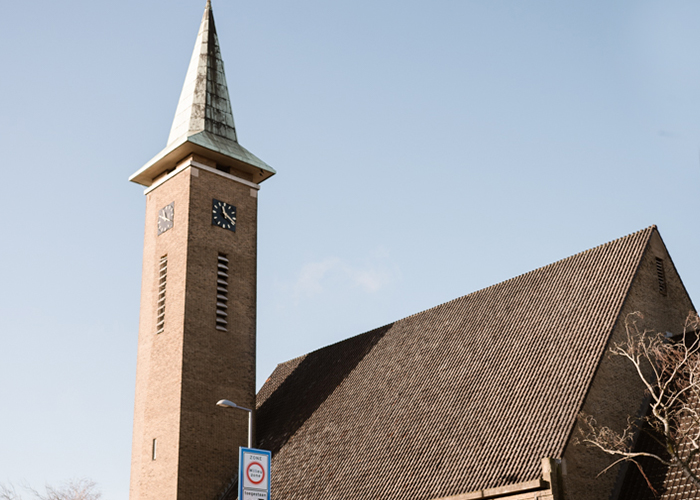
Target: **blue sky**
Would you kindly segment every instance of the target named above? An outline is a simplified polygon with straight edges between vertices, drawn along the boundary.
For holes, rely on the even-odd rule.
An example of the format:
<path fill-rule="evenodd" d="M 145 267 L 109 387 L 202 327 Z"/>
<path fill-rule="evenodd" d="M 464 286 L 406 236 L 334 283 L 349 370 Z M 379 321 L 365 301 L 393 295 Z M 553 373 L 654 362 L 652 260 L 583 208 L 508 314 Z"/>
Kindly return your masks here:
<path fill-rule="evenodd" d="M 279 171 L 260 192 L 258 311 L 258 385 L 282 361 L 490 285 L 656 223 L 692 298 L 700 300 L 698 189 L 700 178 L 700 3 L 689 1 L 556 2 L 552 1 L 468 1 L 238 2 L 214 0 L 213 4 L 240 143 Z M 1 18 L 0 139 L 3 155 L 0 213 L 0 482 L 57 483 L 66 478 L 87 476 L 98 482 L 106 500 L 127 499 L 128 489 L 144 211 L 143 189 L 125 180 L 165 145 L 205 1 L 92 2 L 4 2 Z"/>

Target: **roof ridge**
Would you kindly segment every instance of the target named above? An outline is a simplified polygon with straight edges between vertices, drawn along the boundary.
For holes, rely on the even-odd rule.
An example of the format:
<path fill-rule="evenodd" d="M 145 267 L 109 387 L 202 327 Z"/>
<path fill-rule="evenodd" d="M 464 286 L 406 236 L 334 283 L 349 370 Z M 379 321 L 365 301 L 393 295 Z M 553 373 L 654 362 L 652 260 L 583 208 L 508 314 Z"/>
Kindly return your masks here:
<path fill-rule="evenodd" d="M 555 265 L 594 251 L 606 246 L 610 246 L 623 240 L 628 239 L 646 232 L 651 232 L 658 229 L 656 225 L 652 225 L 626 235 L 571 255 L 564 258 L 496 283 L 476 290 L 439 304 L 432 306 L 409 315 L 387 323 L 381 326 L 323 346 L 296 357 L 277 364 L 276 368 L 283 365 L 286 365 L 298 359 L 308 355 L 368 333 L 409 319 L 424 313 L 476 294 L 504 285 L 522 277 L 551 267 Z"/>
<path fill-rule="evenodd" d="M 296 357 L 287 360 L 277 364 L 275 368 L 276 369 L 281 366 L 288 365 L 295 361 L 299 360 L 317 352 L 352 340 L 363 335 L 367 335 L 390 326 L 396 322 L 390 322 L 380 326 L 340 340 L 313 350 Z M 401 321 L 403 318 L 397 321 Z"/>
<path fill-rule="evenodd" d="M 394 323 L 408 319 L 423 313 L 475 294 L 498 287 L 527 275 L 540 271 L 582 255 L 587 254 L 604 247 L 609 246 L 648 231 L 650 233 L 654 230 L 658 230 L 657 225 L 653 224 L 652 225 L 626 235 L 593 247 L 587 249 L 550 263 L 493 284 L 473 291 L 442 303 L 428 308 L 394 321 Z"/>
<path fill-rule="evenodd" d="M 279 363 L 275 366 L 275 370 L 281 366 L 287 365 L 292 363 L 293 362 L 305 357 L 309 354 L 310 354 L 316 351 L 311 351 L 308 353 L 306 353 Z M 317 350 L 323 349 L 325 346 Z M 343 341 L 338 341 L 340 342 L 335 342 L 338 343 Z M 328 345 L 332 345 L 334 344 L 330 344 Z"/>

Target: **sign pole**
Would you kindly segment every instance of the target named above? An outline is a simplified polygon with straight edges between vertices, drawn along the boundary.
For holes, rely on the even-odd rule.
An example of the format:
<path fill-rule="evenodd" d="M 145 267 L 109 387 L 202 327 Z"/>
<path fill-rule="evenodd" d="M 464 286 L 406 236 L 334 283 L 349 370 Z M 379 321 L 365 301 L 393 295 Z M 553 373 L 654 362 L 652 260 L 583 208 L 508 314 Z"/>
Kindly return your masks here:
<path fill-rule="evenodd" d="M 247 445 L 250 450 L 252 447 L 252 411 L 248 411 L 248 443 Z"/>

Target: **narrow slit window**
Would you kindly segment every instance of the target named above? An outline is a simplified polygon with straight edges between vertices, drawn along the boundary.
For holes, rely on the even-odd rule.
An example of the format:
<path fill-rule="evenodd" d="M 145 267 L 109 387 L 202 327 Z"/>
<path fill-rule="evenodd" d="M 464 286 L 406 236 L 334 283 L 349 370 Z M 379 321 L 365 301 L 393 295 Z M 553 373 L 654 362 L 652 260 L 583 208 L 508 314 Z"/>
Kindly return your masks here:
<path fill-rule="evenodd" d="M 216 329 L 222 331 L 227 331 L 228 323 L 228 291 L 229 269 L 229 261 L 225 254 L 219 253 L 217 262 L 216 301 Z"/>
<path fill-rule="evenodd" d="M 157 454 L 157 439 L 154 438 L 152 444 L 152 460 L 156 460 Z"/>
<path fill-rule="evenodd" d="M 667 287 L 665 275 L 664 263 L 663 259 L 656 257 L 656 267 L 659 289 L 660 293 L 663 295 L 667 295 Z"/>
<path fill-rule="evenodd" d="M 159 269 L 158 296 L 157 303 L 157 309 L 156 332 L 158 335 L 164 331 L 166 298 L 167 268 L 167 255 L 160 258 Z"/>

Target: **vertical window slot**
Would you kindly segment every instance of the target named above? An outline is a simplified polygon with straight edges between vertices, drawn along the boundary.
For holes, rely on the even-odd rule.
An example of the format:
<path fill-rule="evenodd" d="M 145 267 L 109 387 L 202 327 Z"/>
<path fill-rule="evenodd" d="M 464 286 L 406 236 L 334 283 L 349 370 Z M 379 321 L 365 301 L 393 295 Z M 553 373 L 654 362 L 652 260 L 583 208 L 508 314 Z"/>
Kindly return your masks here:
<path fill-rule="evenodd" d="M 152 460 L 156 460 L 157 454 L 157 439 L 154 438 L 152 442 Z"/>
<path fill-rule="evenodd" d="M 667 295 L 667 287 L 665 275 L 664 263 L 663 259 L 656 257 L 656 267 L 659 289 L 660 293 L 663 295 Z"/>
<path fill-rule="evenodd" d="M 229 267 L 229 261 L 225 254 L 218 254 L 217 266 L 216 309 L 216 329 L 222 331 L 227 331 L 228 321 L 228 293 Z"/>
<path fill-rule="evenodd" d="M 158 289 L 157 309 L 156 332 L 157 334 L 162 333 L 164 329 L 166 295 L 167 269 L 167 255 L 160 258 Z"/>

